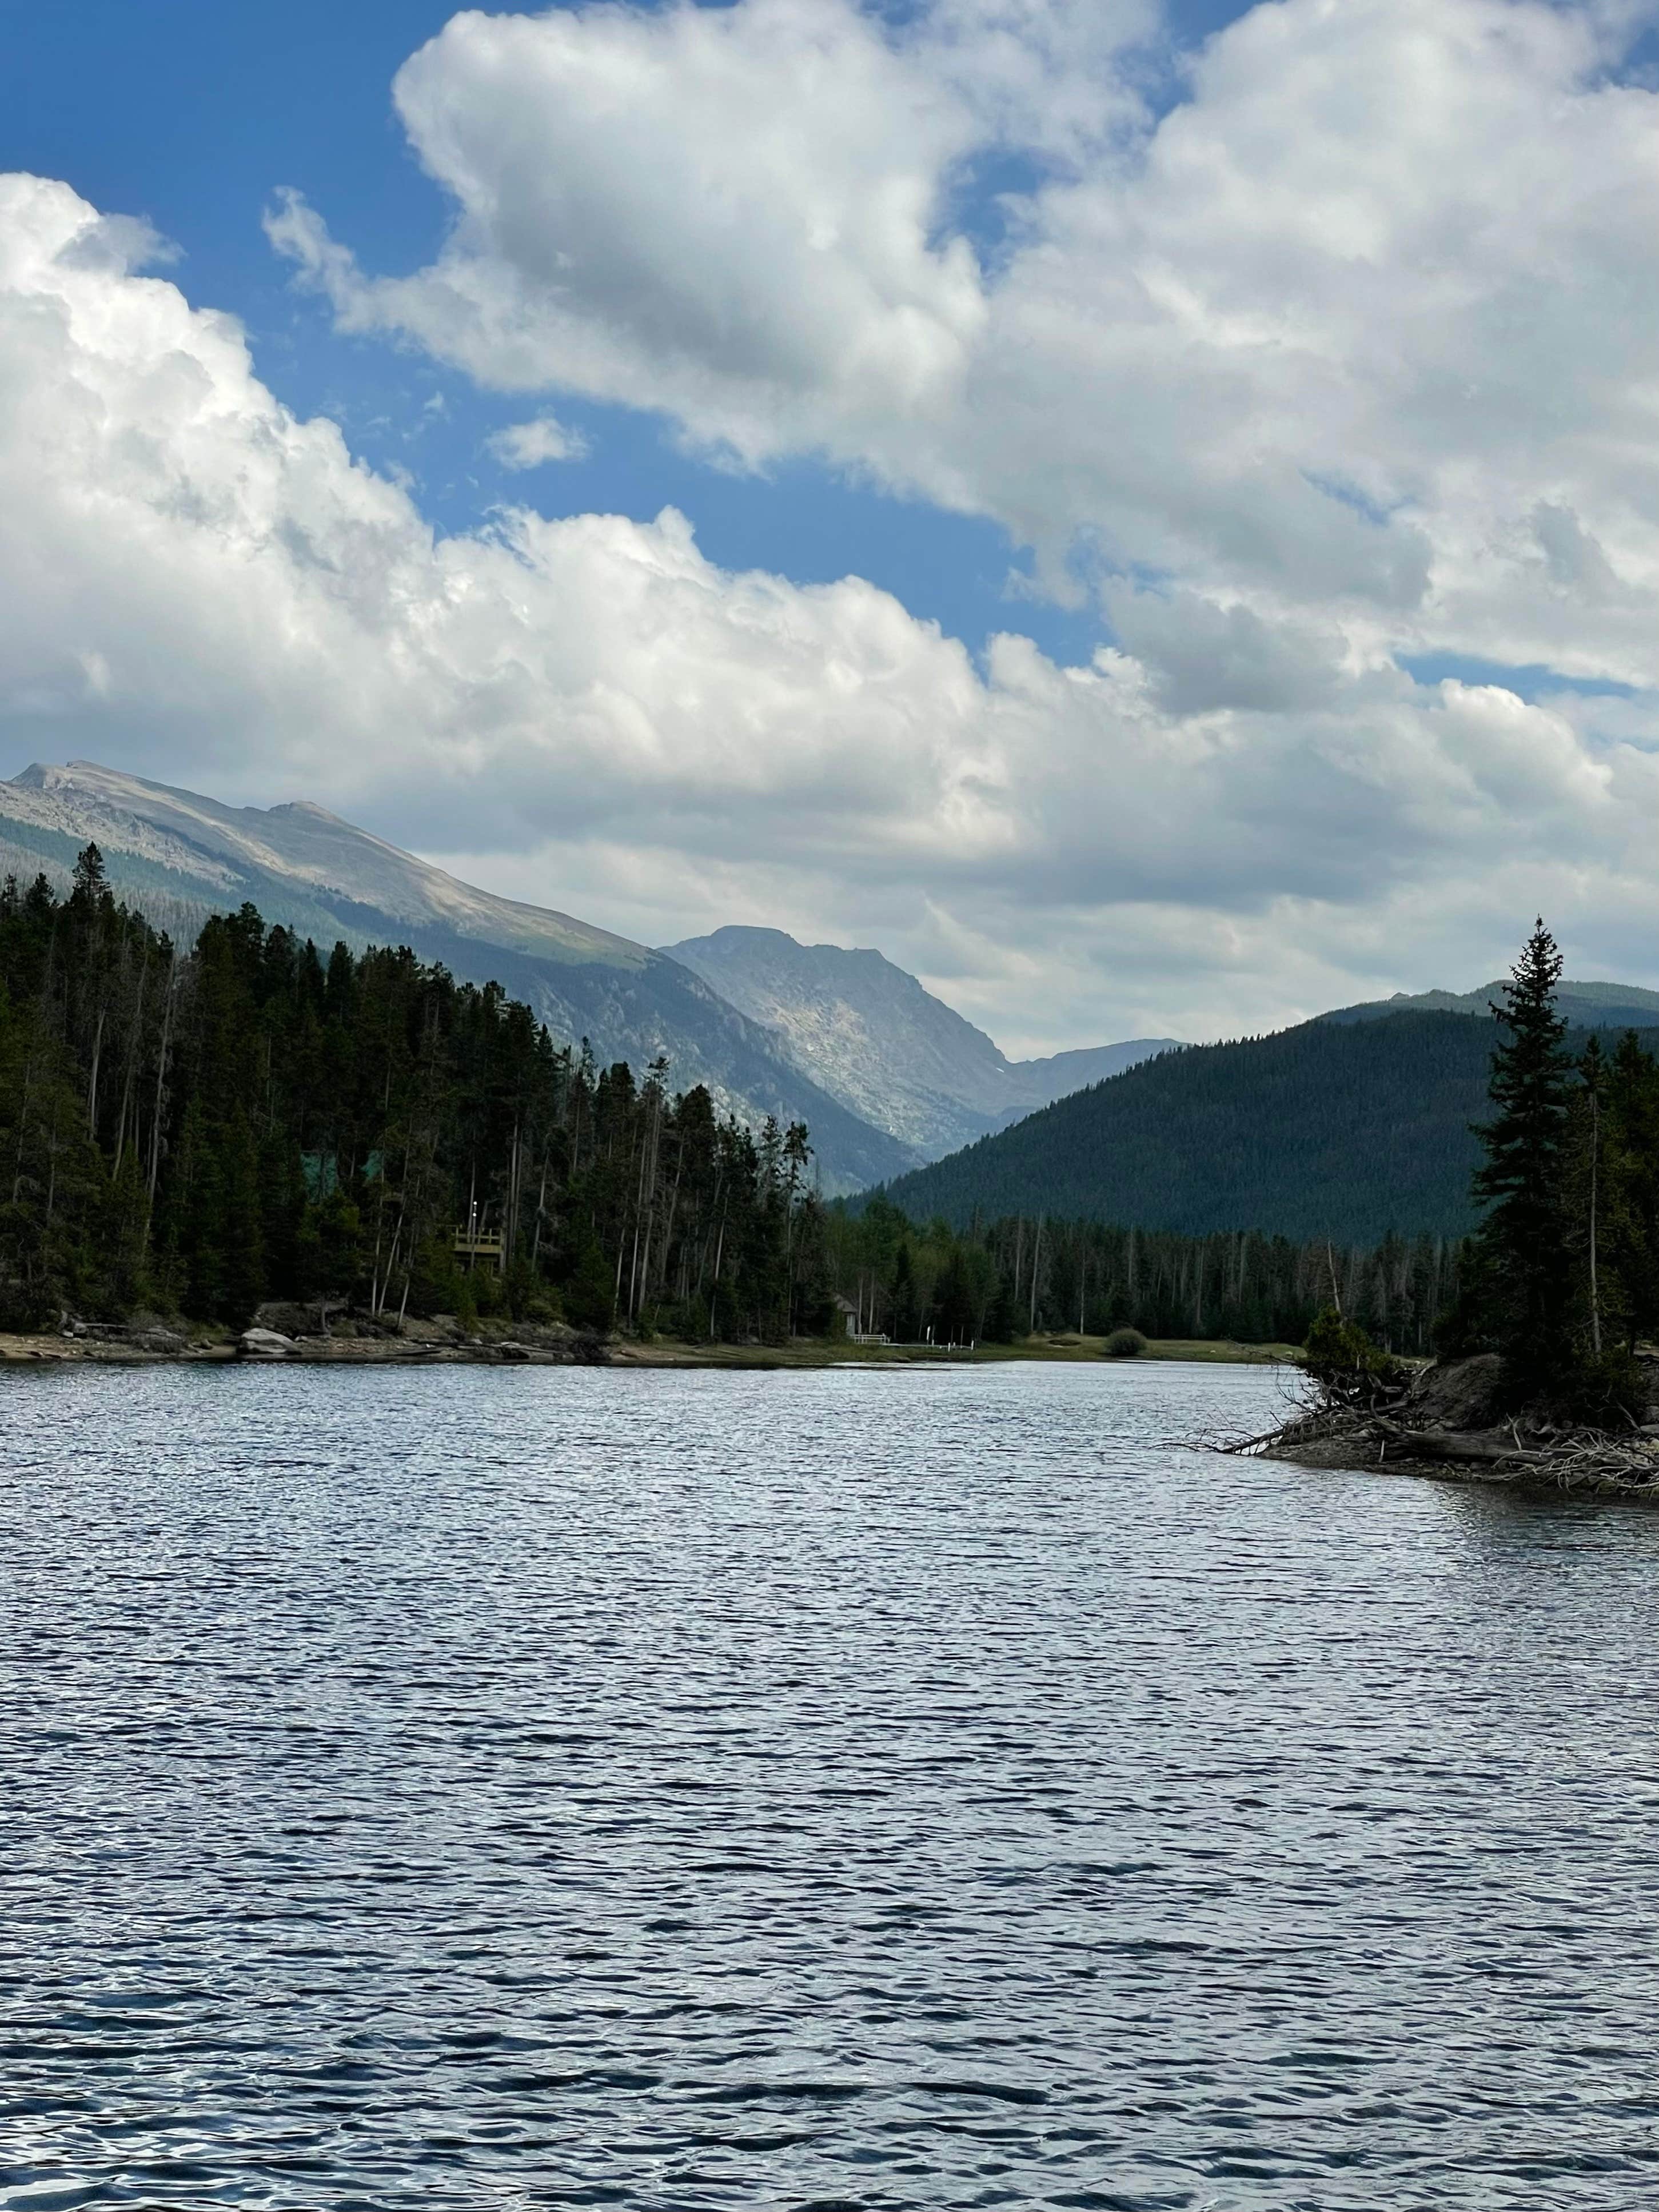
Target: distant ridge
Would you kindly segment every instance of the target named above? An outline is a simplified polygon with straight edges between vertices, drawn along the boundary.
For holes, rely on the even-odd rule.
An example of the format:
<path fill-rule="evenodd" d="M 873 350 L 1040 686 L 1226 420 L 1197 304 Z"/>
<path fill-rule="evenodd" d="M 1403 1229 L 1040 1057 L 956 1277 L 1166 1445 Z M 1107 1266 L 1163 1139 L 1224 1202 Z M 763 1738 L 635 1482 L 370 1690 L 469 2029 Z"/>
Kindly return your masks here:
<path fill-rule="evenodd" d="M 1026 1061 L 1010 1061 L 989 1037 L 877 951 L 802 943 L 776 929 L 733 926 L 665 948 L 669 956 L 692 969 L 739 1009 L 777 1032 L 795 1065 L 848 1109 L 929 1158 L 1002 1127 L 1052 1100 L 1174 1047 L 1175 1039 L 1139 1038 Z"/>
<path fill-rule="evenodd" d="M 1659 1027 L 1659 991 L 1620 982 L 1567 980 L 1559 988 L 1557 1002 L 1562 1016 L 1576 1027 Z M 1353 1023 L 1389 1017 L 1404 1012 L 1441 1012 L 1488 1017 L 1492 1005 L 1501 1000 L 1504 986 L 1501 978 L 1462 994 L 1437 989 L 1416 994 L 1396 994 L 1386 1000 L 1362 1003 L 1328 1012 L 1318 1018 L 1328 1023 Z"/>
<path fill-rule="evenodd" d="M 142 859 L 222 898 L 251 878 L 270 882 L 290 899 L 314 898 L 322 914 L 333 893 L 392 920 L 438 926 L 540 957 L 575 964 L 596 963 L 639 970 L 653 958 L 646 947 L 556 911 L 510 901 L 477 889 L 309 802 L 289 802 L 268 809 L 234 808 L 193 793 L 154 783 L 89 763 L 31 766 L 0 789 L 0 836 L 27 823 L 84 842 L 88 823 L 101 819 L 125 862 Z"/>

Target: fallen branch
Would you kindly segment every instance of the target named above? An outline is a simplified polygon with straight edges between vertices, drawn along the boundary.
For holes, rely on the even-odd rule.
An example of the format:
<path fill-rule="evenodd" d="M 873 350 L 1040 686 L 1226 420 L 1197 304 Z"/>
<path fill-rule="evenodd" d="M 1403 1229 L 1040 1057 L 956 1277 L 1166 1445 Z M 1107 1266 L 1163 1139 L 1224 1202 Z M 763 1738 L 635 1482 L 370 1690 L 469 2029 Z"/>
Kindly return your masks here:
<path fill-rule="evenodd" d="M 1511 1444 L 1476 1435 L 1443 1430 L 1409 1430 L 1395 1421 L 1379 1416 L 1370 1425 L 1389 1442 L 1412 1455 L 1467 1462 L 1494 1463 L 1504 1462 L 1538 1463 L 1547 1455 L 1520 1448 L 1518 1436 Z"/>
<path fill-rule="evenodd" d="M 1511 1419 L 1510 1438 L 1441 1429 L 1413 1429 L 1381 1414 L 1364 1418 L 1340 1408 L 1312 1413 L 1263 1435 L 1230 1438 L 1213 1437 L 1192 1438 L 1194 1448 L 1237 1455 L 1297 1458 L 1310 1447 L 1340 1443 L 1346 1463 L 1357 1468 L 1380 1463 L 1438 1464 L 1488 1482 L 1527 1484 L 1558 1491 L 1659 1499 L 1659 1437 L 1625 1441 L 1596 1431 L 1560 1431 L 1542 1427 L 1526 1433 Z"/>

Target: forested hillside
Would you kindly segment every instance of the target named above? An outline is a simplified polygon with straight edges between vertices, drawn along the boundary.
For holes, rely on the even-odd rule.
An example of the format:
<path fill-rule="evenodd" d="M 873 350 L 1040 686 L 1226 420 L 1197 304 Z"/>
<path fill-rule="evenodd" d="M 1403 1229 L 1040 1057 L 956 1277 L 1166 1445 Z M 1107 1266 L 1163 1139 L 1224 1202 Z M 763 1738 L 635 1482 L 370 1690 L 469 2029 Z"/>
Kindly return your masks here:
<path fill-rule="evenodd" d="M 67 892 L 76 852 L 97 842 L 112 887 L 186 950 L 210 913 L 233 914 L 247 903 L 298 939 L 364 951 L 370 945 L 404 945 L 464 981 L 501 983 L 547 1024 L 556 1044 L 590 1039 L 601 1061 L 627 1060 L 638 1070 L 665 1053 L 682 1083 L 705 1085 L 720 1109 L 757 1126 L 767 1116 L 811 1121 L 824 1189 L 850 1191 L 913 1166 L 923 1156 L 848 1111 L 784 1054 L 776 1035 L 745 1016 L 681 963 L 565 914 L 500 897 L 469 884 L 312 805 L 240 809 L 84 762 L 64 767 L 33 767 L 0 787 L 0 869 L 26 884 L 43 872 L 60 896 Z"/>
<path fill-rule="evenodd" d="M 805 1129 L 768 1122 L 757 1136 L 718 1114 L 702 1087 L 671 1097 L 659 1062 L 636 1077 L 557 1048 L 531 1010 L 494 983 L 477 988 L 401 949 L 329 956 L 246 907 L 207 921 L 187 956 L 111 895 L 94 847 L 82 855 L 70 896 L 60 902 L 46 879 L 0 888 L 0 1326 L 52 1324 L 65 1311 L 116 1317 L 144 1305 L 240 1327 L 264 1298 L 351 1299 L 372 1318 L 414 1310 L 501 1311 L 602 1328 L 650 1313 L 690 1333 L 775 1338 L 830 1319 L 821 1208 L 808 1188 Z"/>
<path fill-rule="evenodd" d="M 1036 1218 L 920 1226 L 879 1198 L 854 1215 L 815 1195 L 807 1128 L 768 1121 L 756 1133 L 720 1115 L 701 1085 L 677 1092 L 660 1060 L 642 1073 L 557 1048 L 532 1011 L 494 981 L 479 988 L 401 948 L 330 953 L 245 908 L 207 920 L 187 954 L 112 896 L 91 847 L 61 901 L 46 879 L 0 885 L 0 1327 L 57 1327 L 66 1315 L 113 1322 L 145 1310 L 240 1328 L 267 1298 L 344 1309 L 391 1330 L 405 1314 L 450 1313 L 764 1342 L 855 1327 L 902 1341 L 1007 1340 L 1029 1330 L 1140 1328 L 1149 1334 L 1299 1339 L 1322 1302 L 1335 1295 L 1383 1342 L 1415 1352 L 1458 1284 L 1458 1252 L 1426 1237 L 1367 1251 L 1233 1233 L 1198 1238 Z"/>
<path fill-rule="evenodd" d="M 1006 1214 L 1087 1218 L 1200 1234 L 1235 1228 L 1371 1246 L 1391 1231 L 1458 1238 L 1476 1225 L 1469 1180 L 1479 1154 L 1470 1126 L 1483 1117 L 1494 1024 L 1453 1013 L 1406 1013 L 1353 1024 L 1315 1022 L 1267 1037 L 1173 1052 L 1136 1067 L 889 1186 L 890 1200 L 920 1218 L 939 1214 L 955 1225 Z"/>

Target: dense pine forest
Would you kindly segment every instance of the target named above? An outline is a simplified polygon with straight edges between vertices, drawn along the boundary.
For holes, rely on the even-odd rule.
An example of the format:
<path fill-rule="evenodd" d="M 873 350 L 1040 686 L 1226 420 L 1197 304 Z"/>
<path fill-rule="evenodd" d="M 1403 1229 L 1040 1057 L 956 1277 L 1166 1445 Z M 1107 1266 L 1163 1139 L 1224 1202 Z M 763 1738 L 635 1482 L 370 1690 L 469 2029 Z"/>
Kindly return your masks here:
<path fill-rule="evenodd" d="M 1064 1332 L 1103 1336 L 1129 1328 L 1147 1337 L 1300 1344 L 1319 1310 L 1336 1302 L 1380 1345 L 1401 1354 L 1427 1353 L 1437 1316 L 1459 1293 L 1462 1245 L 1441 1239 L 1390 1237 L 1368 1249 L 1232 1231 L 1203 1237 L 1019 1215 L 958 1232 L 939 1219 L 921 1230 L 899 1209 L 878 1196 L 855 1211 L 836 1207 L 829 1228 L 832 1278 L 861 1325 L 902 1340 L 1008 1341 L 1018 1335 Z"/>
<path fill-rule="evenodd" d="M 1486 1116 L 1471 1132 L 1480 1149 L 1470 1193 L 1483 1218 L 1459 1257 L 1457 1290 L 1433 1328 L 1438 1369 L 1428 1389 L 1334 1294 L 1304 1342 L 1314 1399 L 1271 1437 L 1249 1440 L 1319 1464 L 1373 1464 L 1389 1457 L 1474 1465 L 1499 1478 L 1653 1494 L 1659 1389 L 1659 1062 L 1633 1029 L 1607 1044 L 1596 1030 L 1575 1039 L 1560 1010 L 1561 953 L 1540 919 L 1494 1002 Z"/>
<path fill-rule="evenodd" d="M 386 1323 L 433 1312 L 764 1342 L 852 1328 L 904 1341 L 1006 1340 L 1036 1330 L 1138 1328 L 1148 1335 L 1297 1340 L 1333 1294 L 1383 1344 L 1418 1352 L 1458 1285 L 1457 1248 L 1427 1237 L 1361 1250 L 1232 1231 L 1201 1237 L 1017 1216 L 987 1224 L 918 1225 L 880 1199 L 855 1213 L 815 1195 L 808 1131 L 799 1125 L 750 1132 L 718 1112 L 707 1090 L 672 1092 L 666 1066 L 596 1067 L 585 1051 L 562 1046 L 499 987 L 465 984 L 406 950 L 319 951 L 249 908 L 208 920 L 187 952 L 114 897 L 89 847 L 63 900 L 45 879 L 0 888 L 0 1322 L 27 1328 L 147 1310 L 239 1328 L 268 1299 L 313 1304 Z"/>
<path fill-rule="evenodd" d="M 913 1216 L 941 1214 L 957 1226 L 1014 1212 L 1140 1224 L 1197 1237 L 1252 1224 L 1296 1239 L 1375 1246 L 1393 1231 L 1460 1239 L 1477 1228 L 1483 1209 L 1471 1186 L 1481 1154 L 1473 1130 L 1486 1112 L 1492 1024 L 1462 1012 L 1404 1012 L 1354 1024 L 1316 1021 L 1269 1036 L 1173 1051 L 1058 1103 L 958 1153 L 890 1183 L 885 1194 Z"/>
<path fill-rule="evenodd" d="M 526 1006 L 397 950 L 319 951 L 247 908 L 208 920 L 187 955 L 111 895 L 92 846 L 61 902 L 43 877 L 25 891 L 8 878 L 0 899 L 0 1322 L 28 1328 L 70 1313 L 115 1317 L 143 1307 L 240 1326 L 265 1298 L 351 1303 L 369 1317 L 500 1312 L 601 1329 L 650 1318 L 687 1333 L 777 1338 L 830 1321 L 822 1212 L 810 1188 L 805 1129 L 768 1124 L 757 1136 L 718 1115 L 706 1090 L 669 1097 L 663 1066 L 594 1068 L 586 1054 L 557 1048 Z"/>

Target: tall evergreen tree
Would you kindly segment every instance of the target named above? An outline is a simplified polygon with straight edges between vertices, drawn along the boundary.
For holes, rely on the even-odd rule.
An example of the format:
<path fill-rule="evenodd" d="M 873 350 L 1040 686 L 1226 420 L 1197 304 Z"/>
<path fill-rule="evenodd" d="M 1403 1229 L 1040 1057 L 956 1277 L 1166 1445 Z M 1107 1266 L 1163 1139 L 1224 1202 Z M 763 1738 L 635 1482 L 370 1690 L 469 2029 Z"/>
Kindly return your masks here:
<path fill-rule="evenodd" d="M 1659 1336 L 1659 1064 L 1629 1031 L 1616 1048 L 1607 1084 L 1606 1133 L 1603 1149 L 1607 1188 L 1605 1246 L 1609 1270 L 1618 1287 L 1620 1326 L 1626 1348 L 1633 1352 L 1638 1339 Z"/>
<path fill-rule="evenodd" d="M 1486 1155 L 1473 1182 L 1475 1195 L 1489 1210 L 1476 1240 L 1478 1293 L 1486 1335 L 1512 1365 L 1540 1380 L 1554 1379 L 1571 1363 L 1570 1322 L 1571 1297 L 1562 1188 L 1573 1068 L 1564 1042 L 1567 1028 L 1554 1003 L 1563 967 L 1559 949 L 1540 918 L 1515 965 L 1493 1012 L 1505 1034 L 1492 1054 L 1490 1092 L 1492 1116 L 1476 1130 Z"/>
<path fill-rule="evenodd" d="M 1620 1309 L 1617 1279 L 1607 1267 L 1608 1219 L 1617 1203 L 1616 1158 L 1610 1158 L 1607 1140 L 1608 1063 L 1598 1035 L 1592 1031 L 1577 1061 L 1578 1085 L 1570 1101 L 1568 1170 L 1565 1191 L 1571 1243 L 1581 1283 L 1582 1328 L 1591 1359 L 1601 1359 L 1610 1326 L 1617 1321 Z"/>

